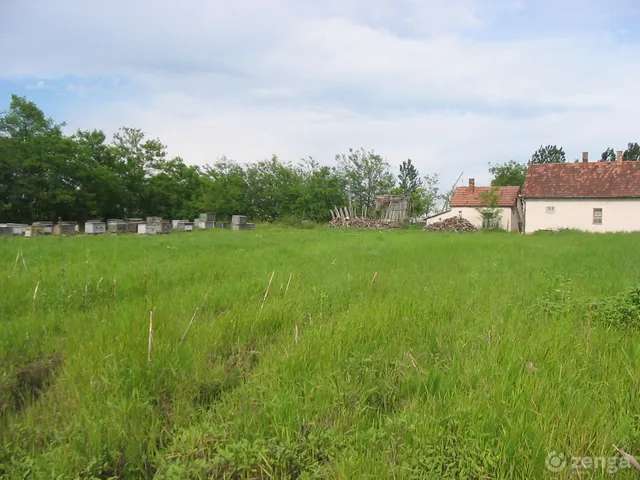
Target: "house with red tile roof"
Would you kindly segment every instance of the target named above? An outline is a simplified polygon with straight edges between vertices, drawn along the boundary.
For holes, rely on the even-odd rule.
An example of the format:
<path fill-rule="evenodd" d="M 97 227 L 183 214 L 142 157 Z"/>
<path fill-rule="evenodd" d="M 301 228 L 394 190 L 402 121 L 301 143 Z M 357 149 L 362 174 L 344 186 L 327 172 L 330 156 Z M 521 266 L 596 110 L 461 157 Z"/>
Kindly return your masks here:
<path fill-rule="evenodd" d="M 537 164 L 528 166 L 523 192 L 526 219 L 525 224 L 525 233 L 531 233 L 541 230 L 575 229 L 596 232 L 640 231 L 640 161 L 623 161 L 623 152 L 618 151 L 615 162 L 588 162 L 588 152 L 583 153 L 582 163 Z"/>
<path fill-rule="evenodd" d="M 521 195 L 521 190 L 520 186 L 479 187 L 475 186 L 475 180 L 471 177 L 467 186 L 462 186 L 455 189 L 450 202 L 450 210 L 429 218 L 426 224 L 430 224 L 456 216 L 464 218 L 478 228 L 490 226 L 516 232 L 521 231 L 524 225 L 524 219 Z M 493 225 L 489 225 L 487 219 L 481 211 L 487 208 L 495 209 L 498 214 Z M 487 194 L 493 197 L 491 204 L 487 204 Z"/>

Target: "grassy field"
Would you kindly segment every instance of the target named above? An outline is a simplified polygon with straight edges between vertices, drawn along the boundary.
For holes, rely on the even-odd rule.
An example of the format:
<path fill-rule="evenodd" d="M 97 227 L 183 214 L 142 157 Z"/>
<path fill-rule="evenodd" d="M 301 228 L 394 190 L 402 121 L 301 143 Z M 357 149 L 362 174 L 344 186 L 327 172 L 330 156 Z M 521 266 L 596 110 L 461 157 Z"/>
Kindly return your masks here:
<path fill-rule="evenodd" d="M 640 280 L 640 236 L 566 233 L 523 236 L 503 233 L 431 234 L 418 231 L 352 231 L 321 228 L 308 230 L 261 228 L 251 232 L 211 231 L 150 237 L 116 236 L 0 240 L 0 478 L 434 478 L 569 478 L 571 456 L 620 458 L 612 444 L 640 458 L 640 345 L 637 332 L 637 294 L 628 291 Z M 580 473 L 587 478 L 638 478 L 625 462 L 604 468 L 586 465 Z M 569 465 L 555 474 L 544 463 L 551 451 L 564 454 Z M 153 339 L 149 362 L 149 311 L 153 311 Z M 180 343 L 197 306 L 195 321 Z M 269 295 L 261 305 L 273 271 Z"/>

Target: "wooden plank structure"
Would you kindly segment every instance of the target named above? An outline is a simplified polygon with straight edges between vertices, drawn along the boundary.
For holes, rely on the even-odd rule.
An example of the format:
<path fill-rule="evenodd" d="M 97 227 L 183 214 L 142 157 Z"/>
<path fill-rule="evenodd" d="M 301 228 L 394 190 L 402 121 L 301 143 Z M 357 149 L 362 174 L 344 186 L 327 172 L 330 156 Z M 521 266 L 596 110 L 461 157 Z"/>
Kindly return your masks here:
<path fill-rule="evenodd" d="M 382 195 L 377 197 L 375 206 L 376 216 L 380 219 L 395 222 L 403 222 L 407 220 L 409 216 L 410 198 L 409 196 L 399 195 Z"/>

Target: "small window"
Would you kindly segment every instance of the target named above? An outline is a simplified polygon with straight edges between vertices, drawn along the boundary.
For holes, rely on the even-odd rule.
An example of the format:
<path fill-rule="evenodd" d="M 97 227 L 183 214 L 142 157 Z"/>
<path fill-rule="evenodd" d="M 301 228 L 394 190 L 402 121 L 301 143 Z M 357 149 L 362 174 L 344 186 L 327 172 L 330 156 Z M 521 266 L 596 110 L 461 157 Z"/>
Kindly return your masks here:
<path fill-rule="evenodd" d="M 461 219 L 462 217 L 462 211 L 461 210 L 458 212 L 458 215 Z"/>
<path fill-rule="evenodd" d="M 596 225 L 601 225 L 602 223 L 602 208 L 594 208 L 593 211 L 593 224 Z"/>
<path fill-rule="evenodd" d="M 555 206 L 547 206 L 546 209 L 546 213 L 549 214 L 554 214 L 555 212 Z"/>

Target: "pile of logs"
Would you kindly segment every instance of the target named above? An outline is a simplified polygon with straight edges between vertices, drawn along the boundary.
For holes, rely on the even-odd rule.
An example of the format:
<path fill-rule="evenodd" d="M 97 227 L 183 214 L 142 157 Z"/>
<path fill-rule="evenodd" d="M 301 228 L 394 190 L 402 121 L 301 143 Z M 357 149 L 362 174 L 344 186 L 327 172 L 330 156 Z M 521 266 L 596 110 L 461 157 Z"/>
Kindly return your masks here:
<path fill-rule="evenodd" d="M 475 232 L 478 230 L 472 223 L 465 219 L 460 217 L 453 217 L 425 226 L 423 230 L 425 231 L 440 232 L 453 232 L 457 233 L 468 232 Z"/>
<path fill-rule="evenodd" d="M 371 229 L 391 229 L 402 228 L 402 225 L 394 222 L 383 220 L 377 220 L 355 217 L 353 218 L 334 218 L 329 223 L 329 227 L 334 228 L 348 228 Z"/>

